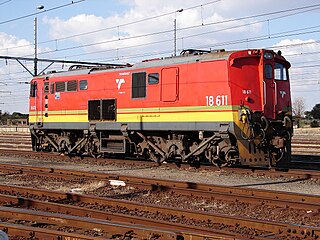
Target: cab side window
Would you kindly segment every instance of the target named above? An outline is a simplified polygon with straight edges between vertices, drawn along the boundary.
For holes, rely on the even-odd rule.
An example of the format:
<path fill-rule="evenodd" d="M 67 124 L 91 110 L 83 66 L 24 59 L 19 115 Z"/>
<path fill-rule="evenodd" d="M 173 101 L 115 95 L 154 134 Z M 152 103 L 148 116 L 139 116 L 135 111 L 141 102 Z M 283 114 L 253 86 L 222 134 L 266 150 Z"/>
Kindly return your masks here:
<path fill-rule="evenodd" d="M 264 75 L 266 79 L 272 79 L 273 77 L 273 68 L 271 64 L 265 64 L 264 69 Z"/>
<path fill-rule="evenodd" d="M 30 97 L 37 97 L 37 82 L 33 82 L 32 84 L 31 82 L 30 89 Z"/>
<path fill-rule="evenodd" d="M 47 94 L 49 93 L 49 82 L 44 82 L 44 93 Z"/>
<path fill-rule="evenodd" d="M 79 89 L 82 90 L 87 90 L 88 88 L 88 84 L 87 80 L 80 80 L 79 83 Z"/>
<path fill-rule="evenodd" d="M 158 84 L 159 82 L 159 73 L 152 73 L 148 74 L 148 84 Z"/>
<path fill-rule="evenodd" d="M 50 94 L 53 94 L 55 91 L 54 87 L 54 83 L 50 83 Z"/>
<path fill-rule="evenodd" d="M 140 72 L 136 73 L 132 73 L 132 98 L 141 98 L 146 97 L 146 72 Z"/>

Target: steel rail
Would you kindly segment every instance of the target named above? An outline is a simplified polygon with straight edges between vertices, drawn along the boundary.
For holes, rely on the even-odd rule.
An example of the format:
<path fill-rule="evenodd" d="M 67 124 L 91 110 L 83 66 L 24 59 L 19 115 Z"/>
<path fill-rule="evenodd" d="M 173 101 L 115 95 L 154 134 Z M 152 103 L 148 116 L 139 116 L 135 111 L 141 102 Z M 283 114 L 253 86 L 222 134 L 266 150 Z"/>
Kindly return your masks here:
<path fill-rule="evenodd" d="M 106 233 L 104 238 L 112 238 L 113 235 L 119 235 L 126 236 L 127 233 L 132 232 L 134 236 L 142 239 L 157 235 L 161 235 L 161 239 L 179 239 L 180 233 L 166 230 L 158 228 L 152 228 L 145 226 L 132 225 L 121 223 L 115 223 L 110 221 L 104 220 L 94 219 L 86 217 L 69 216 L 64 214 L 59 214 L 47 212 L 37 211 L 25 209 L 21 209 L 8 207 L 0 207 L 1 216 L 4 218 L 15 219 L 26 221 L 36 222 L 38 225 L 43 224 L 60 227 L 66 227 L 77 228 L 81 232 L 97 229 Z"/>
<path fill-rule="evenodd" d="M 231 239 L 242 239 L 243 235 L 232 233 L 226 231 L 220 230 L 215 230 L 194 226 L 181 224 L 153 219 L 148 219 L 141 217 L 108 212 L 104 211 L 95 210 L 87 208 L 64 204 L 45 201 L 33 200 L 29 198 L 16 197 L 14 196 L 0 195 L 0 202 L 6 203 L 10 203 L 10 206 L 30 208 L 39 211 L 55 213 L 64 214 L 81 217 L 88 217 L 93 219 L 97 219 L 110 221 L 114 223 L 120 223 L 133 224 L 139 226 L 146 226 L 160 228 L 169 231 L 177 232 L 182 235 L 185 239 L 191 236 L 196 239 L 205 236 L 214 236 L 218 238 Z M 261 239 L 266 239 L 264 238 L 258 238 Z"/>
<path fill-rule="evenodd" d="M 200 183 L 186 182 L 138 177 L 96 172 L 90 172 L 70 170 L 36 167 L 17 165 L 0 164 L 0 171 L 18 174 L 30 174 L 47 177 L 67 179 L 82 178 L 89 178 L 94 180 L 107 181 L 112 182 L 113 180 L 122 181 L 124 185 L 129 185 L 133 187 L 155 191 L 173 191 L 180 194 L 227 200 L 240 201 L 252 203 L 267 204 L 283 207 L 289 207 L 301 209 L 320 209 L 320 196 L 277 191 L 265 190 L 251 188 L 226 186 Z M 306 175 L 305 178 L 307 180 L 313 177 Z M 298 170 L 292 172 L 300 176 Z M 288 182 L 293 181 L 297 181 L 295 180 L 288 180 Z M 299 181 L 304 180 L 299 177 Z"/>
<path fill-rule="evenodd" d="M 105 238 L 80 235 L 78 234 L 65 232 L 57 231 L 35 227 L 32 227 L 19 224 L 15 224 L 4 222 L 0 222 L 0 229 L 4 230 L 9 236 L 16 236 L 23 237 L 26 239 L 57 240 L 57 239 L 62 240 L 105 240 Z"/>
<path fill-rule="evenodd" d="M 237 229 L 241 229 L 245 228 L 250 229 L 254 229 L 269 233 L 276 236 L 283 235 L 292 237 L 296 237 L 299 239 L 308 237 L 308 239 L 315 238 L 315 239 L 320 237 L 320 228 L 313 227 L 302 225 L 295 225 L 270 221 L 265 221 L 241 217 L 230 216 L 226 215 L 209 213 L 198 211 L 192 211 L 166 207 L 160 207 L 153 205 L 147 205 L 124 200 L 117 200 L 110 198 L 106 198 L 91 196 L 69 193 L 56 192 L 45 190 L 40 190 L 24 187 L 1 185 L 0 188 L 5 194 L 16 195 L 20 196 L 23 192 L 27 196 L 47 197 L 54 198 L 60 202 L 64 200 L 69 201 L 79 202 L 87 204 L 92 204 L 92 206 L 104 206 L 123 209 L 124 212 L 131 212 L 142 211 L 157 214 L 164 214 L 168 216 L 176 216 L 183 219 L 192 219 L 197 221 L 221 224 L 230 228 Z"/>

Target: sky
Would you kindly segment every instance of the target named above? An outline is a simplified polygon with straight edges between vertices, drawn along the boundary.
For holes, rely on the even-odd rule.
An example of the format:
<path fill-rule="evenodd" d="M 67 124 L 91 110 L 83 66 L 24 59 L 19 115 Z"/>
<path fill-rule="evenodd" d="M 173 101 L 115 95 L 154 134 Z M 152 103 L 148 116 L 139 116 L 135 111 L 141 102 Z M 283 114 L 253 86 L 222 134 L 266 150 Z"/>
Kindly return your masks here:
<path fill-rule="evenodd" d="M 176 21 L 176 47 L 178 55 L 183 49 L 193 48 L 209 50 L 214 49 L 234 50 L 260 48 L 272 49 L 276 51 L 281 50 L 283 55 L 292 65 L 290 71 L 292 100 L 302 98 L 306 104 L 306 110 L 310 111 L 320 100 L 320 0 L 240 0 L 117 0 L 50 0 L 0 0 L 0 56 L 8 56 L 34 58 L 34 23 L 37 18 L 37 45 L 38 58 L 109 63 L 129 63 L 133 64 L 142 60 L 174 55 L 174 21 Z M 15 60 L 8 60 L 0 59 L 0 107 L 1 111 L 28 113 L 29 80 L 33 77 Z M 69 69 L 69 64 L 55 63 L 47 69 L 61 71 Z M 21 61 L 23 65 L 33 72 L 33 62 Z M 41 62 L 38 67 L 40 72 L 49 64 Z"/>

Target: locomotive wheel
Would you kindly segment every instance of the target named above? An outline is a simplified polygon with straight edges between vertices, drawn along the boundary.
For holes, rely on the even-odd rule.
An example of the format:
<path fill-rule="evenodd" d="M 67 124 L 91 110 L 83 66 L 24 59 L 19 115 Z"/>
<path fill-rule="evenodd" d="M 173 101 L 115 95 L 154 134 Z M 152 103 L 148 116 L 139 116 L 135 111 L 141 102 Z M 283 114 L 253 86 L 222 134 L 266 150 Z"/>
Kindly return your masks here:
<path fill-rule="evenodd" d="M 284 169 L 286 169 L 290 167 L 291 155 L 291 143 L 290 141 L 286 141 L 284 146 L 285 147 L 281 148 L 281 154 L 282 154 L 281 158 L 275 159 L 270 159 L 274 161 L 272 161 L 271 164 L 272 167 L 276 167 Z"/>
<path fill-rule="evenodd" d="M 98 151 L 98 149 L 94 147 L 95 148 L 89 148 L 89 151 L 88 151 L 91 156 L 97 159 L 98 158 L 102 157 L 104 155 Z"/>
<path fill-rule="evenodd" d="M 89 154 L 93 157 L 97 159 L 98 158 L 102 157 L 103 155 L 101 152 L 100 154 L 99 147 L 96 146 L 96 144 L 92 144 L 92 145 L 89 149 Z"/>
<path fill-rule="evenodd" d="M 194 156 L 196 157 L 190 158 L 189 163 L 191 167 L 200 168 L 200 160 L 199 156 Z"/>
<path fill-rule="evenodd" d="M 216 160 L 211 161 L 214 165 L 220 169 L 223 167 L 225 167 L 231 164 L 229 163 L 231 162 L 225 162 L 224 160 L 224 162 L 219 159 L 214 159 Z"/>
<path fill-rule="evenodd" d="M 160 166 L 166 159 L 162 156 L 160 156 L 162 155 L 152 150 L 150 150 L 149 153 L 149 158 L 153 161 L 159 164 Z"/>
<path fill-rule="evenodd" d="M 84 147 L 86 153 L 95 158 L 99 158 L 103 155 L 100 151 L 100 146 L 99 141 L 98 139 L 90 138 L 89 138 L 85 146 Z"/>
<path fill-rule="evenodd" d="M 270 157 L 271 163 L 270 162 L 271 167 L 276 167 L 283 159 L 285 155 L 286 151 L 286 147 L 282 148 L 280 148 L 275 151 L 274 151 L 270 153 Z"/>
<path fill-rule="evenodd" d="M 63 137 L 59 139 L 59 152 L 63 154 L 68 153 L 69 153 L 70 147 L 70 142 L 68 138 L 64 137 Z"/>
<path fill-rule="evenodd" d="M 101 153 L 90 153 L 91 156 L 97 159 L 102 157 L 104 155 Z"/>

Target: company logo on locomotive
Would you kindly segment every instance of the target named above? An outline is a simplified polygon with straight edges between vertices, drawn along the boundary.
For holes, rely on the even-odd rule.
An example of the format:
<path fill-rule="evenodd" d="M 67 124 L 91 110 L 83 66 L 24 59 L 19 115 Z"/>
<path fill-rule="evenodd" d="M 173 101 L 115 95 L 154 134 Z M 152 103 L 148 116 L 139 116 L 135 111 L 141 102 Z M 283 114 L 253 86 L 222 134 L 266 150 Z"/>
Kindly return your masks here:
<path fill-rule="evenodd" d="M 116 79 L 117 87 L 118 90 L 120 90 L 122 84 L 125 83 L 125 79 Z"/>

